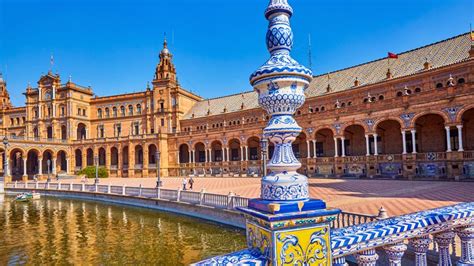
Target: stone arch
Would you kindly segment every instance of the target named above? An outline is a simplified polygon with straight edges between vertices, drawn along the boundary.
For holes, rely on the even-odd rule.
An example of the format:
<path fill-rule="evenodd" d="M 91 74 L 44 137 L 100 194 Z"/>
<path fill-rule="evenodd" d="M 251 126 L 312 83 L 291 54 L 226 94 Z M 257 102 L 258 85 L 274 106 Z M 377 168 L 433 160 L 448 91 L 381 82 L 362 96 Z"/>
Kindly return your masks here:
<path fill-rule="evenodd" d="M 307 137 L 305 133 L 303 132 L 301 132 L 295 139 L 295 140 L 292 144 L 292 149 L 294 154 L 296 158 L 306 158 L 308 153 L 307 144 Z"/>
<path fill-rule="evenodd" d="M 233 138 L 229 140 L 228 144 L 230 156 L 230 161 L 237 161 L 241 160 L 242 156 L 241 151 L 241 141 L 237 138 Z"/>
<path fill-rule="evenodd" d="M 79 169 L 82 169 L 83 168 L 82 155 L 82 150 L 80 149 L 76 149 L 74 153 L 75 155 L 75 167 Z"/>
<path fill-rule="evenodd" d="M 211 158 L 213 162 L 219 162 L 223 161 L 223 145 L 221 141 L 219 140 L 215 140 L 210 143 L 211 150 Z"/>
<path fill-rule="evenodd" d="M 156 145 L 154 144 L 150 144 L 148 147 L 148 160 L 149 164 L 156 164 L 157 162 L 156 157 L 156 153 L 158 150 Z"/>
<path fill-rule="evenodd" d="M 456 116 L 455 121 L 457 124 L 461 124 L 463 121 L 462 119 L 465 113 L 470 110 L 473 109 L 474 109 L 474 104 L 470 104 L 470 105 L 465 106 L 461 108 L 458 112 Z"/>
<path fill-rule="evenodd" d="M 36 149 L 29 149 L 27 153 L 27 175 L 30 176 L 35 176 L 33 175 L 39 174 L 39 158 L 40 152 Z"/>
<path fill-rule="evenodd" d="M 88 148 L 86 152 L 86 162 L 87 166 L 93 166 L 94 164 L 94 153 L 92 148 Z"/>
<path fill-rule="evenodd" d="M 111 167 L 112 166 L 118 167 L 119 156 L 119 152 L 117 147 L 113 146 L 115 147 L 111 147 L 110 156 Z"/>
<path fill-rule="evenodd" d="M 56 165 L 57 173 L 66 173 L 67 175 L 67 152 L 63 150 L 59 150 L 57 153 L 56 157 L 57 159 Z"/>
<path fill-rule="evenodd" d="M 24 170 L 24 163 L 23 159 L 25 158 L 26 154 L 24 150 L 20 148 L 16 147 L 15 148 L 9 150 L 9 159 L 10 163 L 9 165 L 10 169 L 10 173 L 13 179 L 16 180 L 20 180 L 23 175 L 25 175 Z"/>
<path fill-rule="evenodd" d="M 179 159 L 180 163 L 188 163 L 190 162 L 189 153 L 189 148 L 188 144 L 184 143 L 179 146 Z"/>
<path fill-rule="evenodd" d="M 335 155 L 335 147 L 334 140 L 335 132 L 332 128 L 328 127 L 324 127 L 326 128 L 321 128 L 317 130 L 316 130 L 315 134 L 316 144 L 316 153 L 317 157 L 334 157 Z"/>
<path fill-rule="evenodd" d="M 400 125 L 401 129 L 404 128 L 405 122 L 399 117 L 390 116 L 390 117 L 381 118 L 376 120 L 373 126 L 374 131 L 379 125 L 381 123 L 388 120 L 392 120 L 397 122 Z"/>
<path fill-rule="evenodd" d="M 248 160 L 260 160 L 261 155 L 260 138 L 256 136 L 252 136 L 247 139 L 248 153 L 246 158 L 248 158 Z"/>
<path fill-rule="evenodd" d="M 441 152 L 446 151 L 447 144 L 446 141 L 446 137 L 445 124 L 447 120 L 440 114 L 428 112 L 423 115 L 415 117 L 413 126 L 414 125 L 416 132 L 416 139 L 417 151 L 422 153 L 429 152 Z"/>
<path fill-rule="evenodd" d="M 331 131 L 333 136 L 335 136 L 337 133 L 333 126 L 327 125 L 323 126 L 316 127 L 314 130 L 315 134 L 315 136 L 317 132 L 323 130 L 329 130 Z"/>
<path fill-rule="evenodd" d="M 432 114 L 434 115 L 438 115 L 443 118 L 444 124 L 449 123 L 450 120 L 446 113 L 442 112 L 443 111 L 429 110 L 431 111 L 427 111 L 421 112 L 417 114 L 412 118 L 410 126 L 411 128 L 415 128 L 415 124 L 417 120 L 421 117 Z"/>
<path fill-rule="evenodd" d="M 194 145 L 195 153 L 195 158 L 196 162 L 205 162 L 206 160 L 205 154 L 206 154 L 205 150 L 205 146 L 204 143 L 200 142 L 198 142 Z"/>
<path fill-rule="evenodd" d="M 473 106 L 469 109 L 464 111 L 461 120 L 463 126 L 462 130 L 463 140 L 463 149 L 466 150 L 474 150 L 474 106 Z"/>
<path fill-rule="evenodd" d="M 43 174 L 53 174 L 53 162 L 54 153 L 52 150 L 48 149 L 47 149 L 43 151 L 42 156 L 42 164 Z"/>
<path fill-rule="evenodd" d="M 98 150 L 98 162 L 99 166 L 105 166 L 106 164 L 106 151 L 104 147 L 100 147 Z"/>
<path fill-rule="evenodd" d="M 402 124 L 398 120 L 392 119 L 384 119 L 386 120 L 381 120 L 376 123 L 374 127 L 375 131 L 378 135 L 379 139 L 377 142 L 378 146 L 378 154 L 401 154 L 403 150 L 403 144 L 401 132 L 402 128 Z M 370 147 L 372 151 L 373 142 L 371 139 Z"/>
<path fill-rule="evenodd" d="M 344 127 L 343 132 L 342 130 L 345 140 L 343 144 L 345 148 L 345 154 L 348 156 L 357 156 L 366 155 L 365 135 L 367 131 L 365 127 L 359 123 L 355 123 Z"/>
<path fill-rule="evenodd" d="M 340 129 L 341 134 L 344 134 L 344 130 L 345 132 L 348 127 L 357 126 L 359 126 L 363 128 L 364 132 L 364 136 L 366 132 L 370 132 L 370 130 L 367 124 L 364 123 L 359 121 L 353 121 L 355 122 L 346 123 L 342 125 L 341 130 Z"/>
<path fill-rule="evenodd" d="M 87 128 L 85 124 L 83 123 L 79 123 L 77 126 L 77 131 L 76 129 L 77 136 L 76 136 L 78 141 L 79 140 L 86 139 L 87 137 Z"/>
<path fill-rule="evenodd" d="M 134 159 L 135 157 L 135 165 L 141 165 L 143 166 L 144 159 L 143 154 L 143 147 L 140 145 L 136 145 L 134 151 L 135 149 Z"/>

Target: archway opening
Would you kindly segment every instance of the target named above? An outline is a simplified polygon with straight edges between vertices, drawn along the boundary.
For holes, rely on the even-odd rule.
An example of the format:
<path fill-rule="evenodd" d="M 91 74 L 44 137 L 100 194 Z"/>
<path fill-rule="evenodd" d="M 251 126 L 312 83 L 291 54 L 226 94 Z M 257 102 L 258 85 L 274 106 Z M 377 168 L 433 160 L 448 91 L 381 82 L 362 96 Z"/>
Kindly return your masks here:
<path fill-rule="evenodd" d="M 82 140 L 87 138 L 86 133 L 86 125 L 82 123 L 79 123 L 77 127 L 77 140 Z"/>
<path fill-rule="evenodd" d="M 231 139 L 229 142 L 230 156 L 230 160 L 233 161 L 237 161 L 241 160 L 241 154 L 240 141 L 237 139 Z"/>
<path fill-rule="evenodd" d="M 80 169 L 79 170 L 83 168 L 82 161 L 82 151 L 80 149 L 76 149 L 75 152 L 75 163 L 76 169 Z"/>
<path fill-rule="evenodd" d="M 105 166 L 106 164 L 106 153 L 105 148 L 101 148 L 103 147 L 99 148 L 98 152 L 99 154 L 98 153 L 99 159 L 98 157 L 99 161 L 99 166 Z"/>
<path fill-rule="evenodd" d="M 347 127 L 344 131 L 344 135 L 345 139 L 344 144 L 343 144 L 345 148 L 345 154 L 348 156 L 357 156 L 366 155 L 365 135 L 365 131 L 363 127 L 360 125 L 352 125 Z"/>
<path fill-rule="evenodd" d="M 223 154 L 222 143 L 219 141 L 213 141 L 211 144 L 211 157 L 213 162 L 219 162 L 223 161 Z"/>
<path fill-rule="evenodd" d="M 189 153 L 189 148 L 187 144 L 181 144 L 179 148 L 179 157 L 180 163 L 188 163 L 190 162 Z"/>
<path fill-rule="evenodd" d="M 418 118 L 415 122 L 417 151 L 422 153 L 431 152 L 441 152 L 446 151 L 447 144 L 446 139 L 445 122 L 442 116 L 435 114 L 427 114 Z"/>
<path fill-rule="evenodd" d="M 463 113 L 462 117 L 463 133 L 463 149 L 466 150 L 474 150 L 474 108 L 472 108 Z"/>
<path fill-rule="evenodd" d="M 33 175 L 39 174 L 39 155 L 38 151 L 34 150 L 30 150 L 27 154 L 27 172 L 28 176 L 35 176 Z"/>
<path fill-rule="evenodd" d="M 376 130 L 378 137 L 377 143 L 378 153 L 381 154 L 401 154 L 403 150 L 402 144 L 401 126 L 399 122 L 395 120 L 386 120 L 381 122 L 377 126 Z M 374 142 L 372 137 L 370 140 L 370 149 L 371 155 L 374 151 L 374 146 L 373 148 Z"/>
<path fill-rule="evenodd" d="M 316 142 L 316 156 L 319 157 L 333 157 L 335 156 L 335 152 L 334 135 L 332 130 L 327 128 L 323 129 L 318 130 L 315 134 Z"/>
<path fill-rule="evenodd" d="M 93 166 L 94 164 L 94 157 L 93 150 L 90 148 L 88 148 L 86 154 L 87 152 L 87 156 L 86 160 L 87 166 Z"/>
<path fill-rule="evenodd" d="M 204 162 L 206 161 L 206 157 L 205 146 L 203 143 L 199 142 L 198 144 L 197 142 L 195 146 L 196 162 Z"/>
<path fill-rule="evenodd" d="M 67 154 L 63 151 L 59 151 L 57 155 L 57 171 L 58 173 L 67 174 Z"/>

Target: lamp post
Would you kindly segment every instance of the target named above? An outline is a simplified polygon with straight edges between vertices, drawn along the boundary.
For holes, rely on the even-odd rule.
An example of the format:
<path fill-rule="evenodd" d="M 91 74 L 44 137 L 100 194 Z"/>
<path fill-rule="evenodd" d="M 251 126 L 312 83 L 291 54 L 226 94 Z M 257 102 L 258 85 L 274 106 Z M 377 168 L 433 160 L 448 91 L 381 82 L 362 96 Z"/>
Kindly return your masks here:
<path fill-rule="evenodd" d="M 265 177 L 267 174 L 267 154 L 268 141 L 266 138 L 262 138 L 261 143 L 260 141 L 261 146 L 262 162 L 263 177 Z"/>
<path fill-rule="evenodd" d="M 162 184 L 160 177 L 160 153 L 158 150 L 155 154 L 156 167 L 157 177 L 156 187 L 159 188 L 163 185 Z"/>
<path fill-rule="evenodd" d="M 49 158 L 47 161 L 47 172 L 48 174 L 47 179 L 47 183 L 51 182 L 50 173 L 50 169 L 51 161 Z"/>
<path fill-rule="evenodd" d="M 94 156 L 94 159 L 96 167 L 95 176 L 95 180 L 94 184 L 99 184 L 99 178 L 98 174 L 99 166 L 99 158 L 96 154 L 96 156 Z"/>
<path fill-rule="evenodd" d="M 4 182 L 7 180 L 5 180 L 9 175 L 9 170 L 8 153 L 8 149 L 9 141 L 7 136 L 5 134 L 5 137 L 3 139 L 3 143 L 5 148 L 3 149 L 5 150 L 4 155 L 5 162 L 4 163 Z"/>

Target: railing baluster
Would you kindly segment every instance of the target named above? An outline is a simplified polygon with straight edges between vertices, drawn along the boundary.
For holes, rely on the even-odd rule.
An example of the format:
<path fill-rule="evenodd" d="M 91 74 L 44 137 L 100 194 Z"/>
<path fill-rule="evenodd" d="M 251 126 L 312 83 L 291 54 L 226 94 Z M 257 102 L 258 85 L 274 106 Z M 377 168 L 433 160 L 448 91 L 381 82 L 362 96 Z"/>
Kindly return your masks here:
<path fill-rule="evenodd" d="M 429 246 L 431 242 L 429 235 L 425 235 L 420 237 L 414 238 L 410 240 L 410 245 L 413 249 L 415 253 L 415 265 L 418 266 L 426 266 L 427 264 L 427 259 L 426 254 L 428 250 Z"/>
<path fill-rule="evenodd" d="M 375 250 L 376 249 L 369 249 L 364 251 L 363 251 L 356 254 L 355 255 L 357 262 L 359 266 L 375 266 L 377 261 L 379 257 Z"/>
<path fill-rule="evenodd" d="M 347 266 L 346 260 L 345 257 L 338 257 L 340 258 L 335 258 L 333 261 L 333 266 Z"/>
<path fill-rule="evenodd" d="M 446 231 L 434 235 L 434 239 L 437 244 L 439 247 L 439 258 L 438 265 L 441 266 L 452 266 L 452 263 L 449 251 L 449 247 L 455 236 L 455 233 L 452 231 Z"/>
<path fill-rule="evenodd" d="M 462 227 L 455 229 L 455 231 L 460 239 L 461 241 L 461 257 L 459 261 L 458 260 L 458 265 L 474 265 L 474 247 L 473 243 L 474 239 L 474 225 L 469 225 L 471 226 Z"/>

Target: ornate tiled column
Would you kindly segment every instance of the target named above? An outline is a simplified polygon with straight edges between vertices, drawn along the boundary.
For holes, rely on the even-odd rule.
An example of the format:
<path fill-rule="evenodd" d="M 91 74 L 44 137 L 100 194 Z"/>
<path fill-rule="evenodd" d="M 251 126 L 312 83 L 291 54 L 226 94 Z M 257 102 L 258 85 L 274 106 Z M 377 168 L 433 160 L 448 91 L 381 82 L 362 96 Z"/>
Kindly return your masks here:
<path fill-rule="evenodd" d="M 369 249 L 356 254 L 355 256 L 358 264 L 360 266 L 375 266 L 377 261 L 379 257 L 375 250 L 376 249 Z"/>
<path fill-rule="evenodd" d="M 451 266 L 452 262 L 450 257 L 449 248 L 456 234 L 452 231 L 446 231 L 434 235 L 434 240 L 437 244 L 439 248 L 439 258 L 438 265 L 441 266 Z"/>
<path fill-rule="evenodd" d="M 389 260 L 389 265 L 392 266 L 402 266 L 401 261 L 405 251 L 407 250 L 407 246 L 401 242 L 396 244 L 388 245 L 383 247 L 386 253 Z"/>
<path fill-rule="evenodd" d="M 474 244 L 473 246 L 474 238 L 474 225 L 473 225 L 465 227 L 457 228 L 456 227 L 455 231 L 461 240 L 461 257 L 457 264 L 457 265 L 461 266 L 468 265 L 474 265 Z"/>
<path fill-rule="evenodd" d="M 268 138 L 274 145 L 274 153 L 267 166 L 269 173 L 261 179 L 261 198 L 249 200 L 248 207 L 239 208 L 246 216 L 247 241 L 249 249 L 253 250 L 258 249 L 271 265 L 295 264 L 308 265 L 328 265 L 332 262 L 331 253 L 331 245 L 329 239 L 330 223 L 341 210 L 335 209 L 326 209 L 326 204 L 322 200 L 309 198 L 308 184 L 307 177 L 296 172 L 302 166 L 293 153 L 292 144 L 302 130 L 293 117 L 295 111 L 304 104 L 305 98 L 304 92 L 312 78 L 312 72 L 295 61 L 290 55 L 293 43 L 293 34 L 290 25 L 290 21 L 293 11 L 286 0 L 271 0 L 265 14 L 269 24 L 266 39 L 267 48 L 271 55 L 269 60 L 250 76 L 250 82 L 259 96 L 259 104 L 271 117 L 263 131 L 263 138 Z"/>
<path fill-rule="evenodd" d="M 431 240 L 428 235 L 419 237 L 410 240 L 410 245 L 413 249 L 415 253 L 415 265 L 418 266 L 427 266 L 427 259 L 426 254 L 428 250 Z"/>

